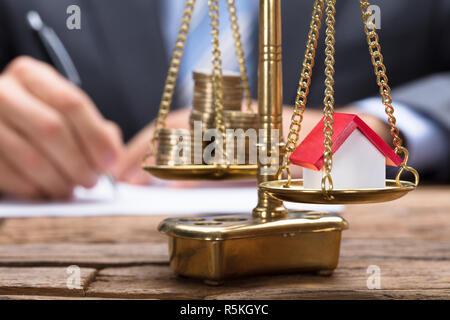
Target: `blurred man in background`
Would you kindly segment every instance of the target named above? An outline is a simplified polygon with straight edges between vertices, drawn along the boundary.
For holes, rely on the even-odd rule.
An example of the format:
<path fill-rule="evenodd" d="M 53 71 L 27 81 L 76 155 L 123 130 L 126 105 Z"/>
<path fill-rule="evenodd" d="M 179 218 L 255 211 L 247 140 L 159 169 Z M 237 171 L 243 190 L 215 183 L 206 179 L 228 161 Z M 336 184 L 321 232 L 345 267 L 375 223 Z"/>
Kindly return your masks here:
<path fill-rule="evenodd" d="M 156 116 L 172 49 L 174 45 L 184 5 L 182 0 L 0 0 L 0 192 L 29 197 L 64 197 L 70 195 L 75 185 L 94 186 L 100 173 L 113 172 L 117 179 L 133 183 L 147 183 L 148 176 L 140 170 L 140 162 L 146 152 L 153 127 L 150 123 Z M 379 0 L 374 2 L 381 10 L 378 32 L 393 94 L 398 124 L 411 154 L 410 164 L 418 168 L 423 178 L 436 182 L 449 182 L 450 74 L 450 2 L 445 0 L 427 1 Z M 350 112 L 361 112 L 379 134 L 389 140 L 382 101 L 375 97 L 378 92 L 365 38 L 359 3 L 355 1 L 336 1 L 336 105 Z M 168 127 L 187 127 L 187 109 L 192 99 L 192 69 L 209 67 L 211 63 L 209 18 L 206 0 L 197 0 L 175 97 L 174 108 L 168 119 Z M 314 1 L 283 0 L 283 46 L 285 127 L 288 123 L 297 88 L 302 59 Z M 51 56 L 27 20 L 30 11 L 37 12 L 44 23 L 53 29 L 71 57 L 81 79 L 79 87 L 69 82 L 51 66 Z M 258 0 L 236 0 L 238 14 L 253 92 L 255 98 L 258 51 Z M 324 65 L 323 26 L 321 32 L 302 138 L 320 118 L 324 91 L 323 76 Z M 224 68 L 238 70 L 225 0 L 221 0 L 221 40 Z M 67 9 L 75 4 L 79 9 L 79 28 L 69 28 L 67 22 L 71 13 Z"/>

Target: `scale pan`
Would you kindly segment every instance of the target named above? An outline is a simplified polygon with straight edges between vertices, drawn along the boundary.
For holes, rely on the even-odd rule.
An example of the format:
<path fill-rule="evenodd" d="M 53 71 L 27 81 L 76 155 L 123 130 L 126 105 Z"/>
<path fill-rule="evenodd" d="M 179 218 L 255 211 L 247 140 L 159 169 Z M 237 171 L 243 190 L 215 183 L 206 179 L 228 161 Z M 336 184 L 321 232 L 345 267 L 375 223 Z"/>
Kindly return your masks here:
<path fill-rule="evenodd" d="M 167 180 L 237 180 L 256 179 L 258 169 L 257 165 L 243 165 L 234 164 L 225 166 L 215 165 L 175 165 L 177 166 L 163 165 L 145 166 L 142 168 L 152 175 L 160 179 Z"/>
<path fill-rule="evenodd" d="M 279 180 L 260 183 L 259 188 L 271 196 L 282 201 L 300 203 L 327 204 L 362 204 L 383 202 L 395 200 L 405 195 L 416 188 L 414 183 L 406 181 L 400 181 L 401 185 L 397 185 L 395 180 L 386 180 L 386 187 L 375 189 L 340 189 L 332 190 L 329 194 L 334 198 L 331 200 L 326 200 L 323 195 L 322 190 L 304 189 L 302 179 L 294 179 L 289 188 L 283 187 L 288 180 Z"/>

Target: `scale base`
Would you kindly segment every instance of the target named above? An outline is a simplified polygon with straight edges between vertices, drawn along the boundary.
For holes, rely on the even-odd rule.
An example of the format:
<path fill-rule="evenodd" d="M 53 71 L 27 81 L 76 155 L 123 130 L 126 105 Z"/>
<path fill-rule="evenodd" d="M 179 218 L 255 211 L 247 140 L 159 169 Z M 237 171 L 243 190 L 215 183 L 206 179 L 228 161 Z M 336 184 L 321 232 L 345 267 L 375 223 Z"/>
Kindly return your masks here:
<path fill-rule="evenodd" d="M 342 230 L 347 229 L 348 225 L 346 221 L 339 216 L 321 212 L 303 211 L 294 211 L 281 218 L 270 220 L 243 215 L 202 216 L 189 218 L 173 218 L 164 220 L 158 229 L 169 236 L 170 265 L 177 275 L 202 280 L 207 284 L 214 285 L 221 284 L 227 279 L 257 275 L 305 272 L 315 272 L 320 275 L 326 276 L 331 275 L 338 263 Z"/>

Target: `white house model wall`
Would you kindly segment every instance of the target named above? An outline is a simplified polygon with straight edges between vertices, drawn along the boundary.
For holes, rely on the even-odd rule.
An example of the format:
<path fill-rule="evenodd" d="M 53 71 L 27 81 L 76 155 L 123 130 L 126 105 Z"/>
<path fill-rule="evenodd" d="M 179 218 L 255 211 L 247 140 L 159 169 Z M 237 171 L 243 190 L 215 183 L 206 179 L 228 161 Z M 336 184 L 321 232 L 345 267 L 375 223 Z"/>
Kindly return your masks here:
<path fill-rule="evenodd" d="M 333 168 L 331 173 L 334 189 L 354 189 L 381 188 L 385 188 L 386 168 L 386 157 L 356 128 L 333 155 Z M 304 185 L 305 189 L 321 189 L 322 170 L 319 171 L 303 168 Z"/>

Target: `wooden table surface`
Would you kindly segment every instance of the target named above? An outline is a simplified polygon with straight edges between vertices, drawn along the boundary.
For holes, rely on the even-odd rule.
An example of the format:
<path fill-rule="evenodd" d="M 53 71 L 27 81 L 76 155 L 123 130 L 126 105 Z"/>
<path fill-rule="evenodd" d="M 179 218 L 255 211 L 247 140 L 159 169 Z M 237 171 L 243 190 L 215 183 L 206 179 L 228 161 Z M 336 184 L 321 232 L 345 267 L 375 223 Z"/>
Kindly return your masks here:
<path fill-rule="evenodd" d="M 350 229 L 343 233 L 339 266 L 331 277 L 323 277 L 305 274 L 254 277 L 230 281 L 219 287 L 206 286 L 200 282 L 174 277 L 168 265 L 166 238 L 155 230 L 162 217 L 122 216 L 100 217 L 7 219 L 0 220 L 0 299 L 76 299 L 109 298 L 174 299 L 396 299 L 450 299 L 450 187 L 422 187 L 406 197 L 390 203 L 348 207 L 343 215 L 350 222 Z M 70 264 L 81 267 L 81 287 L 70 290 L 67 286 L 67 268 Z M 367 289 L 367 268 L 372 265 L 379 266 L 381 273 L 381 289 Z"/>

